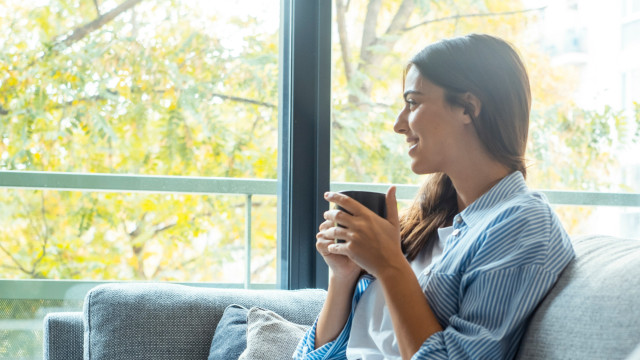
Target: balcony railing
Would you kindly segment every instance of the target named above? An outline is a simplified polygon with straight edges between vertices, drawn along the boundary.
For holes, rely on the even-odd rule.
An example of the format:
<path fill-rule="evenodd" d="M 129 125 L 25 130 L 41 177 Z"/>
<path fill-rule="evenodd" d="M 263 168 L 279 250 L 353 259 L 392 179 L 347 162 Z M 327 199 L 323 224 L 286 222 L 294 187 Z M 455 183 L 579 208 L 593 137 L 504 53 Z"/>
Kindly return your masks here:
<path fill-rule="evenodd" d="M 187 193 L 192 194 L 229 194 L 245 196 L 245 237 L 244 242 L 245 274 L 244 283 L 182 283 L 193 286 L 260 289 L 275 288 L 276 284 L 259 284 L 251 283 L 250 273 L 252 236 L 251 232 L 252 208 L 252 197 L 256 195 L 277 196 L 277 180 L 159 176 L 104 174 L 85 174 L 23 171 L 0 171 L 0 188 L 70 191 L 105 192 Z M 39 309 L 33 318 L 25 318 L 8 316 L 0 317 L 0 335 L 7 336 L 10 343 L 14 337 L 21 348 L 15 351 L 32 351 L 34 359 L 41 358 L 37 350 L 41 347 L 42 327 L 42 319 L 46 313 L 53 311 L 80 311 L 83 299 L 90 288 L 107 281 L 48 280 L 0 280 L 0 305 L 8 309 L 35 306 Z M 597 206 L 640 207 L 640 194 L 542 190 L 552 204 Z M 341 183 L 330 184 L 331 191 L 350 190 L 361 190 L 385 192 L 389 184 Z M 399 200 L 409 200 L 414 197 L 418 186 L 398 185 L 397 195 Z"/>
<path fill-rule="evenodd" d="M 37 189 L 35 190 L 129 192 L 210 194 L 232 194 L 245 196 L 245 276 L 244 283 L 188 283 L 197 286 L 240 288 L 272 288 L 276 285 L 252 284 L 250 279 L 251 259 L 251 223 L 252 195 L 277 195 L 277 180 L 267 179 L 215 178 L 195 177 L 104 174 L 92 174 L 22 171 L 0 171 L 0 188 Z M 90 288 L 103 282 L 97 281 L 24 280 L 0 280 L 0 299 L 82 299 Z M 552 204 L 594 206 L 640 207 L 640 194 L 632 193 L 618 193 L 542 190 Z M 360 190 L 385 192 L 390 184 L 378 184 L 335 182 L 330 185 L 332 191 L 351 190 Z M 407 185 L 397 185 L 397 196 L 399 200 L 411 200 L 415 195 L 419 186 Z"/>

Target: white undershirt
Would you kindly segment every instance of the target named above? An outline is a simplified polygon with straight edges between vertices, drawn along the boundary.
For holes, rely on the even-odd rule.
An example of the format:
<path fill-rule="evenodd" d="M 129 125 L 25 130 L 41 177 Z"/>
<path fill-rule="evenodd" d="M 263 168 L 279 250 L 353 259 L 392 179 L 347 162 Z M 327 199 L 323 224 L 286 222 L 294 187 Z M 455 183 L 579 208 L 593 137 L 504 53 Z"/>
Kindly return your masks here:
<path fill-rule="evenodd" d="M 346 353 L 347 359 L 352 360 L 360 359 L 365 360 L 401 359 L 400 353 L 394 332 L 390 314 L 385 302 L 383 292 L 378 281 L 372 281 L 363 294 L 356 306 Z M 441 256 L 445 241 L 453 231 L 453 226 L 438 229 L 437 239 L 424 248 L 410 264 L 417 277 Z"/>

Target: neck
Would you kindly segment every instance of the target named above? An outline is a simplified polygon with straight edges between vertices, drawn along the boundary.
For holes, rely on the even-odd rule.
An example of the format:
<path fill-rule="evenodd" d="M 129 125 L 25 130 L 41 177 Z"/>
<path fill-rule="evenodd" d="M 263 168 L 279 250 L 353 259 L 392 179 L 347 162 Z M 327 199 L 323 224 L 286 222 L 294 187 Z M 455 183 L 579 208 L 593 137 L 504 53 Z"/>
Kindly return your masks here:
<path fill-rule="evenodd" d="M 474 166 L 466 169 L 459 174 L 448 174 L 457 193 L 458 207 L 458 211 L 462 211 L 494 186 L 501 180 L 512 172 L 512 171 L 500 163 L 494 162 L 491 164 L 485 164 L 485 166 Z"/>

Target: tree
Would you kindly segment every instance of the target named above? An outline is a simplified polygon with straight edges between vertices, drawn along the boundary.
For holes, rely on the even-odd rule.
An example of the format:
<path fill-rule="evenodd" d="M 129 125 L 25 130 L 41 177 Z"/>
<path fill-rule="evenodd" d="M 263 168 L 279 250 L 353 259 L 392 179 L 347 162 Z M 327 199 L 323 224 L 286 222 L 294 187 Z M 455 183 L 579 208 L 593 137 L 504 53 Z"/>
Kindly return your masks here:
<path fill-rule="evenodd" d="M 216 23 L 211 11 L 205 13 L 189 2 L 127 0 L 107 12 L 88 1 L 58 0 L 45 7 L 32 7 L 19 3 L 10 4 L 11 11 L 3 12 L 3 23 L 12 24 L 12 34 L 2 38 L 6 51 L 0 64 L 3 73 L 0 88 L 2 169 L 53 171 L 266 178 L 276 178 L 277 29 L 263 34 L 259 18 L 243 17 L 225 19 L 227 30 L 239 35 L 237 44 L 224 44 L 228 35 L 208 30 L 208 24 Z M 242 274 L 223 273 L 223 267 L 244 245 L 244 196 L 213 196 L 118 194 L 14 190 L 3 192 L 4 231 L 0 232 L 0 264 L 6 277 L 87 279 L 140 279 L 242 282 Z M 275 198 L 254 202 L 254 222 L 262 225 L 254 234 L 257 249 L 274 249 L 275 220 L 265 224 L 264 217 L 275 219 Z M 271 271 L 256 274 L 255 281 L 274 281 L 275 258 L 268 262 Z"/>
<path fill-rule="evenodd" d="M 2 169 L 266 178 L 276 178 L 277 130 L 277 29 L 266 29 L 260 18 L 243 16 L 221 17 L 188 2 L 128 0 L 108 9 L 94 1 L 54 0 L 49 7 L 32 8 L 15 2 L 0 15 L 13 31 L 0 39 L 7 50 L 1 57 L 0 109 Z M 410 172 L 401 139 L 391 129 L 401 98 L 401 77 L 409 56 L 426 44 L 443 37 L 473 32 L 495 33 L 519 45 L 532 76 L 534 102 L 529 151 L 531 185 L 538 188 L 596 190 L 611 188 L 602 175 L 615 166 L 615 148 L 639 137 L 622 134 L 630 119 L 613 108 L 595 111 L 578 109 L 571 101 L 574 70 L 554 67 L 529 30 L 542 10 L 524 8 L 520 2 L 475 1 L 335 0 L 336 38 L 334 42 L 332 180 L 337 181 L 418 183 L 421 179 Z M 230 281 L 222 266 L 232 261 L 244 244 L 243 196 L 211 196 L 116 194 L 13 190 L 3 192 L 4 230 L 0 235 L 0 265 L 11 277 Z M 263 198 L 254 205 L 255 245 L 263 259 L 253 276 L 260 281 L 275 280 L 275 199 Z"/>
<path fill-rule="evenodd" d="M 521 2 L 478 1 L 425 1 L 335 0 L 337 37 L 339 41 L 333 51 L 342 55 L 335 57 L 333 84 L 333 142 L 332 152 L 333 180 L 393 183 L 419 183 L 420 179 L 409 172 L 401 137 L 392 133 L 392 124 L 401 105 L 401 77 L 410 56 L 427 44 L 442 38 L 477 32 L 497 35 L 517 45 L 526 63 L 532 82 L 533 108 L 527 157 L 529 161 L 528 178 L 531 188 L 595 191 L 617 190 L 620 184 L 613 183 L 607 175 L 617 168 L 616 154 L 625 146 L 639 139 L 637 135 L 631 136 L 626 130 L 633 121 L 619 109 L 580 109 L 572 102 L 578 70 L 572 67 L 554 67 L 532 27 L 544 8 L 525 8 Z M 561 209 L 561 216 L 570 233 L 581 225 L 579 219 L 586 219 L 590 209 L 572 207 Z"/>

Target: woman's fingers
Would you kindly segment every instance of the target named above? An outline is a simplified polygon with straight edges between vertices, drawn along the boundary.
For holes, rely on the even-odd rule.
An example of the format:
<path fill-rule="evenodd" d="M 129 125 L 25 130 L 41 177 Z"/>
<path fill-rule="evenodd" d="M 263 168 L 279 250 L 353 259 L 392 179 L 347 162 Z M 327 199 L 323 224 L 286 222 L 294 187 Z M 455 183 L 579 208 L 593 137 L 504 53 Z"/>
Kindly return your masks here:
<path fill-rule="evenodd" d="M 344 194 L 332 192 L 328 192 L 324 194 L 326 200 L 335 204 L 341 207 L 350 213 L 356 216 L 362 213 L 363 209 L 368 210 L 368 209 L 357 201 Z"/>
<path fill-rule="evenodd" d="M 335 226 L 335 224 L 334 222 L 329 220 L 325 220 L 324 222 L 320 224 L 319 229 L 321 231 L 327 230 L 328 229 L 334 226 Z"/>
<path fill-rule="evenodd" d="M 350 228 L 354 226 L 358 220 L 355 216 L 351 215 L 344 211 L 336 209 L 332 209 L 325 212 L 323 215 L 326 220 L 329 221 L 331 226 L 335 226 L 337 224 L 341 225 L 347 228 Z"/>
<path fill-rule="evenodd" d="M 329 253 L 339 255 L 343 255 L 347 256 L 348 254 L 348 244 L 344 243 L 333 243 L 329 245 L 328 245 L 327 249 Z"/>
<path fill-rule="evenodd" d="M 332 227 L 325 230 L 320 231 L 316 236 L 317 240 L 321 239 L 328 240 L 333 242 L 335 239 L 339 239 L 347 241 L 353 240 L 354 233 L 345 228 L 339 227 Z"/>
<path fill-rule="evenodd" d="M 334 243 L 334 241 L 321 238 L 318 238 L 316 242 L 316 248 L 320 253 L 321 255 L 325 255 L 329 253 L 328 248 L 328 246 Z"/>
<path fill-rule="evenodd" d="M 386 196 L 387 220 L 392 223 L 395 227 L 399 228 L 399 219 L 396 195 L 397 190 L 395 186 L 391 186 L 387 191 Z"/>

